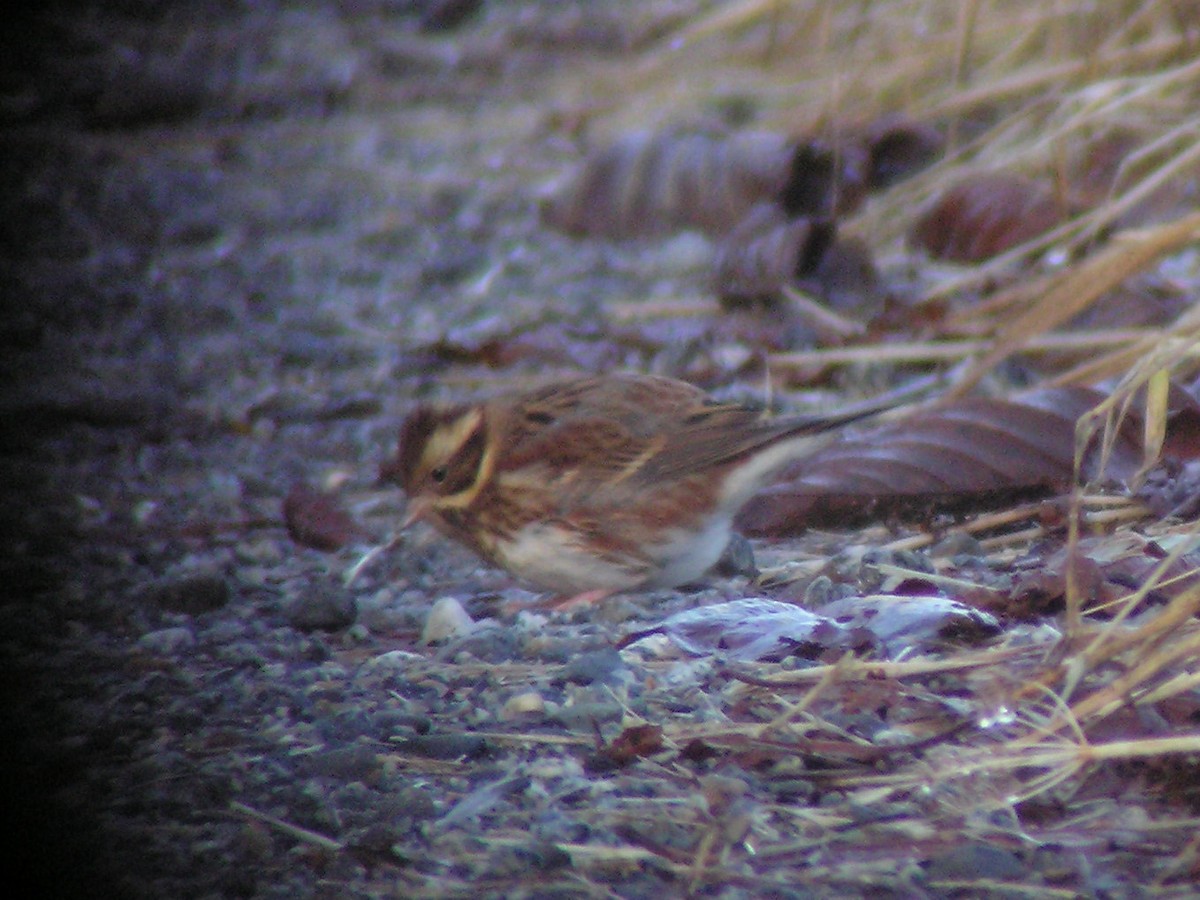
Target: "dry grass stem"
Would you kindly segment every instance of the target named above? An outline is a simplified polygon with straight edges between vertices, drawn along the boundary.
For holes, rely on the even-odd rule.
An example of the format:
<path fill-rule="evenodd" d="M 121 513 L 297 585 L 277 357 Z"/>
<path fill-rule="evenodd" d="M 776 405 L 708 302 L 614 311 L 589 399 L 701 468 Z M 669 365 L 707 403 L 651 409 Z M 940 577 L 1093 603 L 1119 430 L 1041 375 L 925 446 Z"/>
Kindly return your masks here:
<path fill-rule="evenodd" d="M 772 354 L 769 358 L 769 365 L 781 369 L 818 367 L 836 365 L 857 365 L 932 362 L 960 360 L 996 347 L 996 342 L 984 340 L 940 340 L 912 343 L 889 343 L 847 347 L 837 347 Z M 1123 346 L 1160 337 L 1158 331 L 1138 327 L 1073 333 L 1040 333 L 1028 338 L 1010 352 L 1029 355 L 1044 353 L 1084 352 Z"/>
<path fill-rule="evenodd" d="M 965 394 L 999 363 L 1032 338 L 1060 325 L 1089 306 L 1093 301 L 1134 274 L 1143 271 L 1154 261 L 1200 239 L 1200 213 L 1194 213 L 1171 223 L 1137 232 L 1129 232 L 1118 236 L 1111 245 L 1077 266 L 1066 270 L 1049 285 L 1038 302 L 997 336 L 994 346 L 962 375 L 952 392 L 956 397 Z"/>

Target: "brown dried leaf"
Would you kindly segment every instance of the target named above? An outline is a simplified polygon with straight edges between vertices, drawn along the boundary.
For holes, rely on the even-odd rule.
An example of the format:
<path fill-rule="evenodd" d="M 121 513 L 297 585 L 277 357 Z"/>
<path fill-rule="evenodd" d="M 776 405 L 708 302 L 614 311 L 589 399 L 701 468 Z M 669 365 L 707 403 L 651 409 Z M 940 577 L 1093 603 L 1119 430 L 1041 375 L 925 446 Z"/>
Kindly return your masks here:
<path fill-rule="evenodd" d="M 933 163 L 943 152 L 945 143 L 942 134 L 933 126 L 890 114 L 874 122 L 864 131 L 868 156 L 867 169 L 867 183 L 871 189 L 881 189 L 906 179 Z"/>
<path fill-rule="evenodd" d="M 723 303 L 734 305 L 753 302 L 778 300 L 782 287 L 814 272 L 822 257 L 835 239 L 837 225 L 832 221 L 789 217 L 777 203 L 763 203 L 754 207 L 717 247 L 714 266 L 715 291 Z"/>
<path fill-rule="evenodd" d="M 542 207 L 545 222 L 568 233 L 623 238 L 693 227 L 720 234 L 742 218 L 755 203 L 777 198 L 786 184 L 792 151 L 788 140 L 780 135 L 754 132 L 726 139 L 702 134 L 634 133 L 590 154 L 568 180 Z"/>
<path fill-rule="evenodd" d="M 617 766 L 623 766 L 637 759 L 655 754 L 663 749 L 663 731 L 661 726 L 649 724 L 626 727 L 613 741 L 601 750 L 600 754 Z"/>
<path fill-rule="evenodd" d="M 868 157 L 866 149 L 860 142 L 851 140 L 833 144 L 818 139 L 795 143 L 788 180 L 777 199 L 786 214 L 792 217 L 826 218 L 850 214 L 860 206 L 866 194 Z"/>
<path fill-rule="evenodd" d="M 1163 326 L 1174 321 L 1194 303 L 1194 297 L 1179 284 L 1151 275 L 1143 274 L 1132 278 L 1104 294 L 1066 324 L 1067 328 L 1078 331 Z"/>
<path fill-rule="evenodd" d="M 864 240 L 854 236 L 837 238 L 820 258 L 813 272 L 799 279 L 799 288 L 821 298 L 831 308 L 854 313 L 858 320 L 872 318 L 881 311 L 888 296 L 885 285 L 881 283 L 872 252 Z"/>
<path fill-rule="evenodd" d="M 728 233 L 757 203 L 777 203 L 790 216 L 826 217 L 851 210 L 861 202 L 865 191 L 865 151 L 856 143 L 835 148 L 818 141 L 802 141 L 764 132 L 746 132 L 728 136 L 668 132 L 629 134 L 613 144 L 592 152 L 543 204 L 542 215 L 547 224 L 571 234 L 626 238 L 692 228 L 714 235 Z"/>
<path fill-rule="evenodd" d="M 910 242 L 936 258 L 965 263 L 979 262 L 1000 254 L 1043 233 L 1066 219 L 1069 211 L 1048 184 L 1003 172 L 996 172 L 977 176 L 949 187 L 918 220 L 910 232 Z"/>
<path fill-rule="evenodd" d="M 951 391 L 960 396 L 972 389 L 986 373 L 1032 338 L 1060 325 L 1092 304 L 1107 291 L 1145 270 L 1167 254 L 1194 243 L 1200 235 L 1200 212 L 1194 212 L 1167 224 L 1134 232 L 1123 232 L 1101 249 L 1077 264 L 1063 268 L 1058 274 L 1030 281 L 1028 296 L 1034 303 L 1011 320 L 995 338 L 992 348 L 960 375 Z M 1108 375 L 1105 367 L 1127 352 L 1124 348 L 1096 361 L 1085 371 L 1083 366 L 1069 374 L 1074 383 L 1092 384 Z M 1123 374 L 1129 369 L 1130 360 L 1122 359 L 1117 369 Z M 1154 349 L 1144 341 L 1144 353 Z M 1013 295 L 1020 296 L 1024 291 L 1017 289 Z"/>
<path fill-rule="evenodd" d="M 1158 542 L 1143 538 L 1131 532 L 1120 532 L 1115 534 L 1084 538 L 1072 547 L 1058 547 L 1046 552 L 1036 546 L 1023 564 L 1010 590 L 978 598 L 981 605 L 1016 620 L 1062 611 L 1069 579 L 1082 597 L 1085 607 L 1105 617 L 1115 614 L 1121 607 L 1113 605 L 1147 583 L 1168 556 L 1167 550 Z M 1195 586 L 1200 579 L 1200 551 L 1194 549 L 1180 554 L 1167 565 L 1158 580 L 1158 585 L 1147 593 L 1146 600 L 1151 603 L 1164 603 Z"/>
<path fill-rule="evenodd" d="M 1120 211 L 1110 226 L 1117 230 L 1143 226 L 1179 217 L 1193 208 L 1199 175 L 1192 150 L 1195 144 L 1184 139 L 1177 143 L 1156 141 L 1160 136 L 1121 123 L 1081 145 L 1066 172 L 1067 187 L 1072 205 L 1077 209 L 1089 209 L 1116 201 Z"/>
<path fill-rule="evenodd" d="M 291 488 L 283 503 L 284 519 L 288 533 L 296 543 L 326 551 L 336 551 L 362 535 L 362 530 L 331 494 L 316 491 L 303 484 L 298 483 Z"/>
<path fill-rule="evenodd" d="M 878 427 L 854 439 L 846 438 L 789 467 L 780 482 L 757 495 L 738 515 L 739 528 L 753 535 L 780 535 L 799 532 L 813 524 L 870 507 L 877 516 L 886 505 L 911 506 L 915 497 L 950 505 L 968 498 L 984 499 L 998 491 L 1063 490 L 1073 481 L 1076 419 L 1104 399 L 1100 392 L 1079 387 L 1036 391 L 1016 400 L 969 398 L 917 413 L 901 422 Z M 1141 463 L 1140 443 L 1131 424 L 1114 448 L 1105 476 L 1120 479 L 1132 475 Z"/>

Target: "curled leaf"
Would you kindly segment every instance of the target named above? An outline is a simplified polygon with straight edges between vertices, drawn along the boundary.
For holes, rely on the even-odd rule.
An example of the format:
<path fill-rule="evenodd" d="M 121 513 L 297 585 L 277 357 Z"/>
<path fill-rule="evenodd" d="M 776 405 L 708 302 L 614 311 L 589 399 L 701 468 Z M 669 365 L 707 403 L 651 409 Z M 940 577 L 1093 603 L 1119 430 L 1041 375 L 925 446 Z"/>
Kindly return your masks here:
<path fill-rule="evenodd" d="M 873 123 L 866 129 L 865 140 L 867 151 L 867 182 L 871 189 L 884 188 L 910 177 L 936 160 L 944 149 L 944 140 L 940 132 L 933 126 L 896 116 L 886 116 Z"/>
<path fill-rule="evenodd" d="M 800 141 L 767 132 L 746 132 L 724 137 L 695 133 L 633 133 L 593 153 L 543 202 L 542 215 L 546 223 L 567 233 L 625 238 L 691 228 L 716 236 L 729 232 L 757 203 L 776 203 L 790 216 L 828 216 L 855 208 L 865 193 L 865 151 L 856 143 L 836 148 L 817 141 Z"/>
<path fill-rule="evenodd" d="M 1069 211 L 1048 184 L 1007 173 L 995 172 L 974 177 L 949 187 L 917 221 L 910 233 L 910 241 L 936 258 L 965 263 L 974 263 L 990 258 L 1038 236 L 1066 219 Z"/>
<path fill-rule="evenodd" d="M 562 188 L 542 207 L 545 221 L 568 233 L 622 238 L 692 227 L 715 234 L 729 229 L 757 202 L 777 198 L 786 184 L 791 150 L 785 136 L 757 132 L 722 138 L 702 134 L 634 133 L 590 154 Z"/>
<path fill-rule="evenodd" d="M 992 615 L 952 599 L 936 595 L 907 595 L 885 594 L 840 599 L 820 607 L 819 613 L 846 629 L 867 629 L 891 657 L 907 649 L 934 643 L 939 640 L 978 641 L 1000 631 L 999 623 Z"/>
<path fill-rule="evenodd" d="M 867 189 L 867 152 L 863 145 L 855 140 L 832 144 L 818 140 L 796 143 L 791 157 L 789 176 L 778 200 L 784 211 L 790 216 L 827 217 L 850 214 L 861 205 Z"/>
<path fill-rule="evenodd" d="M 877 517 L 892 508 L 912 508 L 914 501 L 939 506 L 963 506 L 965 501 L 994 501 L 997 495 L 1065 490 L 1074 478 L 1075 421 L 1103 399 L 1101 392 L 1084 388 L 1059 388 L 1032 392 L 1016 400 L 969 398 L 919 412 L 902 421 L 880 426 L 853 438 L 848 437 L 787 468 L 778 483 L 759 493 L 739 514 L 738 525 L 749 534 L 778 535 L 798 532 L 818 522 L 836 522 L 867 512 Z M 1105 477 L 1124 480 L 1135 474 L 1141 462 L 1141 440 L 1133 422 L 1121 432 L 1108 458 Z M 1097 475 L 1095 455 L 1085 458 L 1084 478 Z"/>
<path fill-rule="evenodd" d="M 717 248 L 714 270 L 716 292 L 724 303 L 733 304 L 777 299 L 783 287 L 814 271 L 836 236 L 836 227 L 832 220 L 813 220 L 806 218 L 789 218 L 779 205 L 764 203 L 757 206 L 736 226 Z"/>

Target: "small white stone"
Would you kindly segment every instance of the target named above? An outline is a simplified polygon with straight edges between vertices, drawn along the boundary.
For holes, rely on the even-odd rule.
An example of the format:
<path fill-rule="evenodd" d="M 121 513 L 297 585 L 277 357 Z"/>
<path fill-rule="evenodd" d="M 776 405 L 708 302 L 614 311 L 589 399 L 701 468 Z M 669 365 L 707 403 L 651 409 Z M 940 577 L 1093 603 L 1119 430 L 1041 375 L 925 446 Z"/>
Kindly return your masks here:
<path fill-rule="evenodd" d="M 456 597 L 443 597 L 433 603 L 421 634 L 421 644 L 431 644 L 441 642 L 468 633 L 475 627 L 475 623 Z"/>
<path fill-rule="evenodd" d="M 363 674 L 368 674 L 381 671 L 402 671 L 411 667 L 424 660 L 423 655 L 403 650 L 392 650 L 381 654 L 366 661 L 362 668 Z"/>
<path fill-rule="evenodd" d="M 499 719 L 503 721 L 510 721 L 527 715 L 544 713 L 545 707 L 545 700 L 537 691 L 528 691 L 510 697 L 503 705 L 499 713 Z"/>

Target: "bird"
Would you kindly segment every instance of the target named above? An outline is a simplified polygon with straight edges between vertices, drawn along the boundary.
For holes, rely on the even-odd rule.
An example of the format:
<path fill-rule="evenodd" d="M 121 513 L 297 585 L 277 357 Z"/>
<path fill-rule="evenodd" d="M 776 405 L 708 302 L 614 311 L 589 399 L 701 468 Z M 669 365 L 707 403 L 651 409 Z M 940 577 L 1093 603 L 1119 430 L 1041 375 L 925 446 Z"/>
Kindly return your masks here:
<path fill-rule="evenodd" d="M 396 451 L 380 468 L 381 481 L 402 487 L 408 502 L 401 530 L 420 520 L 531 586 L 570 601 L 596 600 L 617 593 L 673 587 L 695 582 L 717 562 L 731 538 L 735 515 L 778 470 L 827 442 L 838 427 L 880 411 L 876 407 L 825 416 L 766 416 L 755 406 L 718 400 L 690 383 L 663 376 L 619 373 L 572 377 L 470 403 L 417 406 L 403 422 Z"/>

